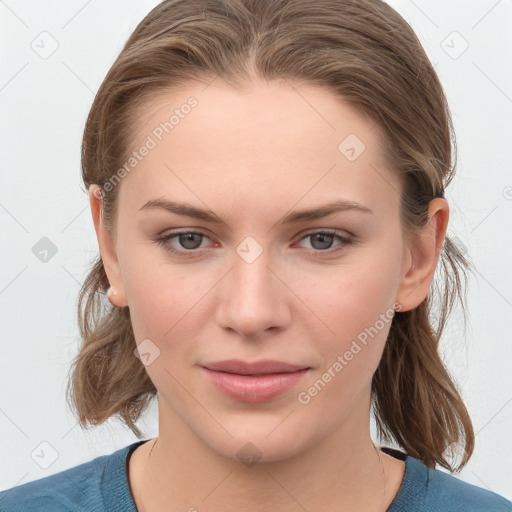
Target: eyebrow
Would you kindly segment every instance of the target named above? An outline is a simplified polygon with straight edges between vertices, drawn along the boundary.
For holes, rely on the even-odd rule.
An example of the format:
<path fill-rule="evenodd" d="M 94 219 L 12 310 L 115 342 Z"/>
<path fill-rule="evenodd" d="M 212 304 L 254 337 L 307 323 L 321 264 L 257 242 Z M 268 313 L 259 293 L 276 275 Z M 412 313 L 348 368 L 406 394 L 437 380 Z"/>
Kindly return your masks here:
<path fill-rule="evenodd" d="M 336 213 L 348 211 L 357 211 L 372 214 L 372 210 L 366 206 L 360 204 L 356 202 L 343 199 L 339 200 L 315 207 L 294 211 L 284 216 L 278 224 L 282 225 L 287 224 L 292 224 L 319 219 Z M 142 206 L 139 211 L 146 209 L 163 209 L 175 214 L 194 218 L 216 224 L 227 225 L 227 222 L 210 210 L 203 209 L 186 204 L 164 199 L 155 199 L 149 201 Z"/>

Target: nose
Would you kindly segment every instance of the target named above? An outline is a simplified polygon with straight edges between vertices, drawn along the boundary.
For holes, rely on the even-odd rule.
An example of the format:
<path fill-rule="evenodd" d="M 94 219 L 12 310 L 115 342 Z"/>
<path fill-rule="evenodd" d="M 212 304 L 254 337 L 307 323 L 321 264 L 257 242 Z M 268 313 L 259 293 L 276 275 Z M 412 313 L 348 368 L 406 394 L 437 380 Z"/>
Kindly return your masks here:
<path fill-rule="evenodd" d="M 217 309 L 217 322 L 222 328 L 234 331 L 244 338 L 252 340 L 263 336 L 266 331 L 278 331 L 289 325 L 292 317 L 290 303 L 291 294 L 274 268 L 266 250 L 255 261 L 249 262 L 236 253 L 233 258 L 233 268 L 222 281 L 222 287 L 219 291 L 220 295 L 219 305 Z"/>

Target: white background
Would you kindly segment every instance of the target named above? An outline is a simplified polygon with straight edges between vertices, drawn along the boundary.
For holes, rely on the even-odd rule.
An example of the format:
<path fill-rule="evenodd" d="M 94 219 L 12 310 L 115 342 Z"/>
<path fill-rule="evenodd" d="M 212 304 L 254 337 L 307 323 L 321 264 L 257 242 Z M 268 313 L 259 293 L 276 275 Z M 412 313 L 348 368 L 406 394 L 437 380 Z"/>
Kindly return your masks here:
<path fill-rule="evenodd" d="M 0 222 L 3 234 L 0 286 L 2 345 L 0 368 L 1 403 L 0 408 L 1 453 L 0 490 L 37 479 L 117 449 L 137 440 L 129 430 L 114 422 L 83 433 L 67 408 L 64 394 L 69 364 L 77 349 L 76 302 L 80 285 L 98 248 L 86 194 L 80 179 L 80 142 L 86 116 L 96 91 L 128 36 L 157 1 L 85 0 L 39 2 L 7 0 L 0 2 L 2 63 L 0 83 L 2 185 L 0 189 Z M 492 490 L 512 499 L 512 405 L 511 360 L 512 295 L 510 266 L 512 221 L 511 130 L 512 94 L 510 57 L 512 0 L 446 1 L 394 0 L 390 2 L 416 30 L 444 84 L 453 113 L 459 146 L 458 176 L 446 194 L 452 208 L 451 233 L 467 246 L 477 270 L 470 283 L 468 325 L 465 332 L 458 315 L 453 318 L 442 348 L 448 366 L 460 386 L 477 431 L 475 454 L 466 469 L 458 475 L 461 479 Z M 56 245 L 57 253 L 44 264 L 32 253 L 32 247 L 44 236 Z M 52 43 L 45 31 L 59 43 L 56 51 L 44 60 L 30 47 L 44 37 L 47 50 Z M 147 439 L 156 435 L 156 412 L 154 406 L 141 424 Z"/>

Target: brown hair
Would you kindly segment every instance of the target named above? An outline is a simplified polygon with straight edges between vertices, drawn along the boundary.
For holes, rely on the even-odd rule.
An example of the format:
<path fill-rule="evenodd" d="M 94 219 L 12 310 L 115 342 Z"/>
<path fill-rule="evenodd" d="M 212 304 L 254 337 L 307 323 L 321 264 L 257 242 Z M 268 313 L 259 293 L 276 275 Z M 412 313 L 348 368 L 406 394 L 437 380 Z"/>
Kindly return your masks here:
<path fill-rule="evenodd" d="M 425 226 L 429 201 L 440 195 L 453 176 L 452 149 L 453 130 L 445 96 L 437 76 L 413 30 L 396 11 L 379 0 L 167 0 L 158 5 L 137 26 L 99 88 L 85 126 L 82 148 L 82 176 L 87 189 L 92 183 L 102 187 L 102 204 L 105 227 L 114 232 L 117 187 L 103 187 L 127 158 L 141 103 L 172 86 L 191 80 L 210 81 L 217 76 L 234 87 L 249 83 L 254 76 L 268 80 L 281 78 L 328 87 L 334 94 L 374 119 L 385 134 L 389 156 L 403 184 L 401 211 L 405 231 L 413 234 Z M 384 440 L 395 441 L 409 454 L 432 468 L 437 464 L 451 470 L 460 470 L 468 461 L 474 448 L 474 434 L 468 411 L 437 350 L 446 320 L 456 300 L 464 306 L 466 272 L 470 265 L 448 236 L 444 243 L 434 282 L 426 299 L 416 309 L 395 315 L 381 361 L 372 381 L 372 400 L 379 433 Z M 135 423 L 156 391 L 142 363 L 134 355 L 135 341 L 131 325 L 129 308 L 115 308 L 103 303 L 109 283 L 99 255 L 81 289 L 77 313 L 83 343 L 73 365 L 67 395 L 82 425 L 99 424 L 117 414 L 138 437 L 142 436 Z M 462 447 L 463 453 L 459 466 L 450 464 L 447 452 Z"/>

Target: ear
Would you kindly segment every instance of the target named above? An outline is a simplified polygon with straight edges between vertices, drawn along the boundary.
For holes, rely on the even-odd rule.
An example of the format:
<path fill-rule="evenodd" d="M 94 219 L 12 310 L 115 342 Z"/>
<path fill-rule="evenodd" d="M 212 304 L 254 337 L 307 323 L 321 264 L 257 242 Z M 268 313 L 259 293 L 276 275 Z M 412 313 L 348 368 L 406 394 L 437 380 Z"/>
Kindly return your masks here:
<path fill-rule="evenodd" d="M 429 202 L 428 217 L 428 222 L 419 234 L 412 235 L 409 241 L 402 277 L 397 294 L 396 302 L 401 305 L 400 311 L 412 310 L 422 302 L 428 294 L 445 238 L 449 217 L 449 207 L 447 201 L 441 198 L 435 198 Z"/>
<path fill-rule="evenodd" d="M 101 255 L 107 277 L 113 292 L 109 300 L 118 307 L 124 307 L 128 305 L 117 255 L 116 246 L 114 238 L 104 227 L 103 218 L 102 191 L 98 185 L 92 184 L 89 188 L 89 196 L 90 206 Z"/>

